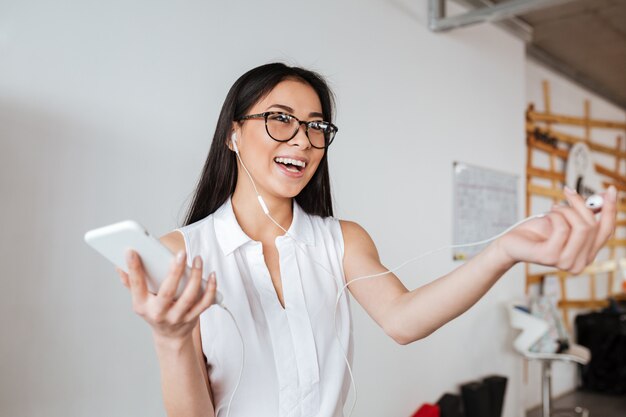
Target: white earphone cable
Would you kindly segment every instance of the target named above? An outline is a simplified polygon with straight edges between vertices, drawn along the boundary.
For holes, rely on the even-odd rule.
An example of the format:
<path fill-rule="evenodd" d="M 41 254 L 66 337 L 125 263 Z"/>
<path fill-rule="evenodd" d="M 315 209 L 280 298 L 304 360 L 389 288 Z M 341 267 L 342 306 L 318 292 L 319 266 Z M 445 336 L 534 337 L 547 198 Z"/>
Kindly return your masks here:
<path fill-rule="evenodd" d="M 240 329 L 233 315 L 229 309 L 222 305 L 221 307 L 228 313 L 234 323 L 241 341 L 242 348 L 241 353 L 241 364 L 240 371 L 237 382 L 234 388 L 229 401 L 227 409 L 227 417 L 231 416 L 230 415 L 231 407 L 232 403 L 241 381 L 244 368 L 245 360 L 245 346 L 242 334 Z"/>
<path fill-rule="evenodd" d="M 518 226 L 533 219 L 544 217 L 547 214 L 543 213 L 523 219 L 499 234 L 490 238 L 476 242 L 465 244 L 450 245 L 429 251 L 412 258 L 389 270 L 375 274 L 363 276 L 352 279 L 348 282 L 338 291 L 333 313 L 333 319 L 336 339 L 341 349 L 349 374 L 354 395 L 353 401 L 348 416 L 351 416 L 356 405 L 358 393 L 352 370 L 346 352 L 347 348 L 342 345 L 337 327 L 336 320 L 337 309 L 341 298 L 347 288 L 352 284 L 359 281 L 378 277 L 395 272 L 410 263 L 437 252 L 447 249 L 452 249 L 464 247 L 476 246 L 488 243 L 499 238 Z M 331 276 L 337 285 L 338 280 L 331 271 L 308 254 L 304 247 L 301 246 L 302 242 L 292 235 L 271 216 L 267 207 L 258 191 L 255 183 L 250 173 L 243 162 L 239 153 L 236 143 L 234 145 L 235 153 L 244 170 L 249 178 L 252 184 L 262 209 L 268 218 L 288 236 L 293 240 L 297 247 L 317 265 Z M 243 358 L 240 376 L 234 391 L 231 397 L 231 402 L 238 387 L 243 369 Z M 233 133 L 233 142 L 237 141 Z M 241 340 L 243 346 L 243 338 L 240 333 Z M 228 416 L 230 412 L 230 402 L 229 407 Z"/>

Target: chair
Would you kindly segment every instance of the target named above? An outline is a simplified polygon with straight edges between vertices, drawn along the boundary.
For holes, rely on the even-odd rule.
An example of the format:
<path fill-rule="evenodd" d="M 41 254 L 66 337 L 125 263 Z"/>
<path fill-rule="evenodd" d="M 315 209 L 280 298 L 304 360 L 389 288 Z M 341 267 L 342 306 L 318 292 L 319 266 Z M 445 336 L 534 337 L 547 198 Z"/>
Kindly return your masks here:
<path fill-rule="evenodd" d="M 508 305 L 509 318 L 511 327 L 522 331 L 513 343 L 514 349 L 527 359 L 541 361 L 542 367 L 542 417 L 559 417 L 572 416 L 589 417 L 589 411 L 581 407 L 576 407 L 572 410 L 560 409 L 552 409 L 551 380 L 553 361 L 565 361 L 584 365 L 588 363 L 591 357 L 590 351 L 585 347 L 571 343 L 566 351 L 559 353 L 544 353 L 531 351 L 531 347 L 549 331 L 549 324 L 544 320 L 529 313 L 524 303 L 515 302 Z"/>

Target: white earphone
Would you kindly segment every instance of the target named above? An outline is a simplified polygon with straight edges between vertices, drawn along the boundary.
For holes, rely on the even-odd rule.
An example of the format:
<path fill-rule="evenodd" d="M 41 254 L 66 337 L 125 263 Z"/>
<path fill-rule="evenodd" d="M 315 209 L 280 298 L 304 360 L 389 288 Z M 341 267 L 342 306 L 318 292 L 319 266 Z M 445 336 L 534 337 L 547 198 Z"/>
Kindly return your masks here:
<path fill-rule="evenodd" d="M 239 154 L 239 151 L 237 145 L 237 136 L 236 132 L 233 132 L 231 136 L 231 142 L 234 150 L 237 155 Z"/>
<path fill-rule="evenodd" d="M 239 153 L 239 150 L 237 146 L 237 137 L 236 132 L 233 132 L 231 136 L 231 141 L 233 145 L 233 149 L 243 168 L 250 180 L 257 195 L 258 201 L 264 213 L 275 223 L 282 229 L 285 230 L 281 226 L 277 224 L 275 220 L 269 215 L 269 209 L 257 189 L 254 181 L 250 173 L 247 168 L 243 162 Z"/>
<path fill-rule="evenodd" d="M 592 210 L 593 211 L 599 211 L 603 206 L 604 200 L 602 196 L 598 195 L 591 195 L 593 196 L 588 197 L 585 202 L 586 207 Z"/>

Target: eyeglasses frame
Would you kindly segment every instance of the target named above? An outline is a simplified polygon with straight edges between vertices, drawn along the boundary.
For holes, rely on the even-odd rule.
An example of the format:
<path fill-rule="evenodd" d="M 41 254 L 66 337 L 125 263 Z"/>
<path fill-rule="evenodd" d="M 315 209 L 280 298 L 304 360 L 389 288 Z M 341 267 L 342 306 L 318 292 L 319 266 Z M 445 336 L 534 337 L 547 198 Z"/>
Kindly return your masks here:
<path fill-rule="evenodd" d="M 297 135 L 301 125 L 305 125 L 305 134 L 311 146 L 317 149 L 327 149 L 333 141 L 338 131 L 338 127 L 332 123 L 323 120 L 303 121 L 299 120 L 296 116 L 288 113 L 276 111 L 268 111 L 262 113 L 247 115 L 240 118 L 236 121 L 240 122 L 251 119 L 259 118 L 263 118 L 265 123 L 265 129 L 270 138 L 278 142 L 287 142 L 293 139 Z M 270 133 L 267 124 L 268 117 L 274 114 L 280 114 L 288 116 L 296 120 L 299 124 L 298 129 L 296 129 L 291 137 L 287 139 L 275 139 Z M 318 147 L 314 145 L 309 137 L 308 132 L 310 124 L 321 122 L 326 123 L 334 129 L 334 133 L 328 142 L 324 147 Z"/>

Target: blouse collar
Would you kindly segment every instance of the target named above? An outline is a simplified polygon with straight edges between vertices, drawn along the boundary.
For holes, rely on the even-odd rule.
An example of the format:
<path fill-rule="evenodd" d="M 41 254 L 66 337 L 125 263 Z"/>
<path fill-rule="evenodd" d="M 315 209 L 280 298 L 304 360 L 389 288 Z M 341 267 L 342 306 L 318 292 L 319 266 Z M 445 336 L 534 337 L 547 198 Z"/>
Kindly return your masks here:
<path fill-rule="evenodd" d="M 231 198 L 229 197 L 226 201 L 214 214 L 214 225 L 217 239 L 223 253 L 227 256 L 241 246 L 252 240 L 241 228 L 237 220 L 233 210 Z M 289 234 L 294 236 L 299 241 L 309 245 L 315 245 L 315 240 L 311 220 L 308 214 L 299 206 L 295 200 L 293 200 L 293 217 L 292 222 L 288 230 Z M 285 236 L 279 236 L 278 239 Z"/>

